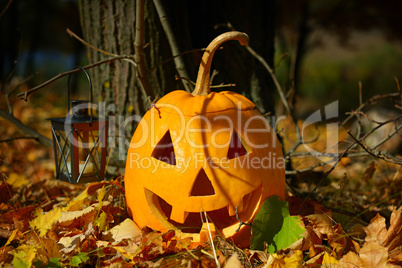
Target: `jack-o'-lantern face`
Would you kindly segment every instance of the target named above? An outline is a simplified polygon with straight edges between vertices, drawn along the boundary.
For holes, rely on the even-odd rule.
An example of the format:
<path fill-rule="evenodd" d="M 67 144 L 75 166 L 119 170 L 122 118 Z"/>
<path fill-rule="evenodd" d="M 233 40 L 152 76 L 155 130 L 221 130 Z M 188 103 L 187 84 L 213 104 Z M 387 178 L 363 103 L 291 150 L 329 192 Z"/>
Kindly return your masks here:
<path fill-rule="evenodd" d="M 201 241 L 199 235 L 203 221 L 200 214 L 205 212 L 217 230 L 227 237 L 234 237 L 236 242 L 241 245 L 246 245 L 250 235 L 250 229 L 246 226 L 241 236 L 236 236 L 239 220 L 248 223 L 252 221 L 261 203 L 270 196 L 277 195 L 283 198 L 285 194 L 284 165 L 281 148 L 273 129 L 256 109 L 254 104 L 244 96 L 231 92 L 200 94 L 191 94 L 184 91 L 174 91 L 163 97 L 144 116 L 136 130 L 131 142 L 127 157 L 125 178 L 126 200 L 129 212 L 140 227 L 148 226 L 155 230 L 166 231 L 170 229 L 179 229 L 181 233 L 193 237 L 195 242 Z"/>

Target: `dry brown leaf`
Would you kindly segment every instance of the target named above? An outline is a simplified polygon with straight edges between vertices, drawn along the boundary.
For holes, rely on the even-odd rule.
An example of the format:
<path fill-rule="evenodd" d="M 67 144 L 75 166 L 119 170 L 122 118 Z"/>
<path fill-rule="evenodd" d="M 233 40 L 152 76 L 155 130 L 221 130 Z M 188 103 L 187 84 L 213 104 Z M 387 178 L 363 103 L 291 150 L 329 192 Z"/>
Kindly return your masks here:
<path fill-rule="evenodd" d="M 141 249 L 134 241 L 130 240 L 126 240 L 124 243 L 124 245 L 114 246 L 113 248 L 126 258 L 133 260 L 141 251 Z"/>
<path fill-rule="evenodd" d="M 369 225 L 363 228 L 367 234 L 365 241 L 368 242 L 377 242 L 384 247 L 386 247 L 390 251 L 402 244 L 402 206 L 401 208 L 393 210 L 390 221 L 390 226 L 388 231 L 386 227 L 385 218 L 378 214 L 371 220 Z"/>
<path fill-rule="evenodd" d="M 391 215 L 390 222 L 390 226 L 388 230 L 385 238 L 383 242 L 383 245 L 388 246 L 388 250 L 390 251 L 397 247 L 398 246 L 402 245 L 402 208 L 401 206 L 398 210 L 394 208 L 394 209 Z"/>
<path fill-rule="evenodd" d="M 241 268 L 242 266 L 241 262 L 239 261 L 239 257 L 237 253 L 234 253 L 227 261 L 224 267 L 225 268 Z"/>
<path fill-rule="evenodd" d="M 359 254 L 362 264 L 362 266 L 367 267 L 386 267 L 388 258 L 388 251 L 386 247 L 381 246 L 381 244 L 377 241 L 373 241 L 369 242 L 366 242 L 361 249 Z"/>
<path fill-rule="evenodd" d="M 350 251 L 340 259 L 339 264 L 342 267 L 347 268 L 351 268 L 362 267 L 362 262 L 357 254 L 351 251 Z"/>
<path fill-rule="evenodd" d="M 383 217 L 379 214 L 377 214 L 370 222 L 370 223 L 367 227 L 363 227 L 367 235 L 365 239 L 365 242 L 377 242 L 381 245 L 382 245 L 384 240 L 385 240 L 387 233 L 386 225 L 385 222 L 385 218 Z"/>
<path fill-rule="evenodd" d="M 62 247 L 60 250 L 61 253 L 67 254 L 73 251 L 75 248 L 80 246 L 81 242 L 85 239 L 85 235 L 81 233 L 71 237 L 66 236 L 61 238 L 58 242 L 58 244 Z"/>
<path fill-rule="evenodd" d="M 322 239 L 322 235 L 327 235 L 327 236 L 333 233 L 332 222 L 332 221 L 327 215 L 323 214 L 313 214 L 305 217 L 309 220 L 308 226 L 311 226 L 315 233 Z"/>
<path fill-rule="evenodd" d="M 400 246 L 400 248 L 389 253 L 389 256 L 390 258 L 388 262 L 392 264 L 401 266 L 402 268 L 402 246 Z"/>
<path fill-rule="evenodd" d="M 119 242 L 123 240 L 124 239 L 130 239 L 138 237 L 142 234 L 140 229 L 138 227 L 131 219 L 128 218 L 118 225 L 115 226 L 103 234 L 106 239 L 115 242 Z"/>
<path fill-rule="evenodd" d="M 328 236 L 328 241 L 330 245 L 335 252 L 337 257 L 340 258 L 344 252 L 349 252 L 352 248 L 356 250 L 354 244 L 351 239 L 347 236 L 343 230 L 342 226 L 340 224 L 336 224 L 333 228 L 334 233 Z"/>
<path fill-rule="evenodd" d="M 365 170 L 363 175 L 361 179 L 363 181 L 369 181 L 372 177 L 376 169 L 375 164 L 375 163 L 373 160 L 368 166 L 366 170 Z"/>

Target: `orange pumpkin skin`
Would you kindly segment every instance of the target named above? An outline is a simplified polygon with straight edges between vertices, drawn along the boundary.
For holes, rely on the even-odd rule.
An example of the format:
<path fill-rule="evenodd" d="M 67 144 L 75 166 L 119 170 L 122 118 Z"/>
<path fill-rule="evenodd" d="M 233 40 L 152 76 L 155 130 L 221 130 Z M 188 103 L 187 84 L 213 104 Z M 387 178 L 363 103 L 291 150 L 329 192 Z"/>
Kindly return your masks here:
<path fill-rule="evenodd" d="M 239 246 L 247 247 L 252 229 L 245 225 L 237 232 L 239 222 L 236 218 L 236 214 L 242 222 L 251 223 L 262 202 L 274 194 L 284 199 L 286 190 L 282 150 L 274 131 L 256 109 L 254 104 L 244 96 L 230 91 L 194 94 L 178 90 L 170 93 L 159 100 L 144 116 L 136 130 L 131 141 L 127 157 L 125 176 L 126 199 L 128 210 L 134 221 L 141 227 L 145 226 L 164 232 L 174 228 L 179 236 L 191 236 L 194 242 L 203 242 L 205 236 L 199 234 L 202 224 L 199 212 L 205 212 L 213 223 L 218 232 L 231 239 Z M 162 149 L 158 147 L 171 142 L 173 146 Z M 234 140 L 239 142 L 234 146 Z"/>

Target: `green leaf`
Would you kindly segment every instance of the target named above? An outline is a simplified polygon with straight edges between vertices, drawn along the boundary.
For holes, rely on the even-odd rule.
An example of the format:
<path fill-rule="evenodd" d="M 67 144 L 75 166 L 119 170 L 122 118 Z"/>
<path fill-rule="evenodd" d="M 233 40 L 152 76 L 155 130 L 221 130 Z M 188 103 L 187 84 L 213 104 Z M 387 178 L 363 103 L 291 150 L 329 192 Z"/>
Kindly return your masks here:
<path fill-rule="evenodd" d="M 80 265 L 80 264 L 84 263 L 89 260 L 88 253 L 84 252 L 80 252 L 75 256 L 72 257 L 71 261 L 71 265 L 74 267 L 79 267 Z"/>
<path fill-rule="evenodd" d="M 53 268 L 62 267 L 62 263 L 60 263 L 60 258 L 50 258 L 48 264 L 47 263 L 46 268 Z"/>
<path fill-rule="evenodd" d="M 284 221 L 281 229 L 274 237 L 274 241 L 273 245 L 276 245 L 276 248 L 270 245 L 268 248 L 268 253 L 273 253 L 279 250 L 286 248 L 295 242 L 302 238 L 302 235 L 305 231 L 303 224 L 298 216 L 290 216 L 288 211 L 288 215 L 284 217 Z"/>
<path fill-rule="evenodd" d="M 252 226 L 252 234 L 250 244 L 251 249 L 260 250 L 264 250 L 264 242 L 266 242 L 268 246 L 268 252 L 273 253 L 279 250 L 287 247 L 301 238 L 305 230 L 301 221 L 298 216 L 290 216 L 289 212 L 288 203 L 277 196 L 272 196 L 263 203 L 254 220 Z"/>
<path fill-rule="evenodd" d="M 36 255 L 37 251 L 33 246 L 23 244 L 17 248 L 12 251 L 11 253 L 14 257 L 12 261 L 13 267 L 20 268 L 28 268 L 32 266 L 32 263 Z"/>

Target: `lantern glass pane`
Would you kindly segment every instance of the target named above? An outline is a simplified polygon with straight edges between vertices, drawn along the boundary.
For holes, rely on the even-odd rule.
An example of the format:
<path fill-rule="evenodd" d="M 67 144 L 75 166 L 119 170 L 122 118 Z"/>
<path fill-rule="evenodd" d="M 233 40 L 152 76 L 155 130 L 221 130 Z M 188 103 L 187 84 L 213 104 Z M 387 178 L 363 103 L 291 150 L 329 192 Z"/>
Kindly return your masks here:
<path fill-rule="evenodd" d="M 56 150 L 57 154 L 57 158 L 59 169 L 60 167 L 59 174 L 63 174 L 65 176 L 69 177 L 71 173 L 72 169 L 71 162 L 71 150 L 70 144 L 68 140 L 69 136 L 70 135 L 66 135 L 72 133 L 67 133 L 63 131 L 56 131 L 57 139 L 59 143 L 60 147 Z"/>
<path fill-rule="evenodd" d="M 93 130 L 95 131 L 87 131 L 77 132 L 78 140 L 78 146 L 79 168 L 79 173 L 83 177 L 87 177 L 100 176 L 100 167 L 102 151 L 102 141 L 99 136 L 101 131 Z"/>

